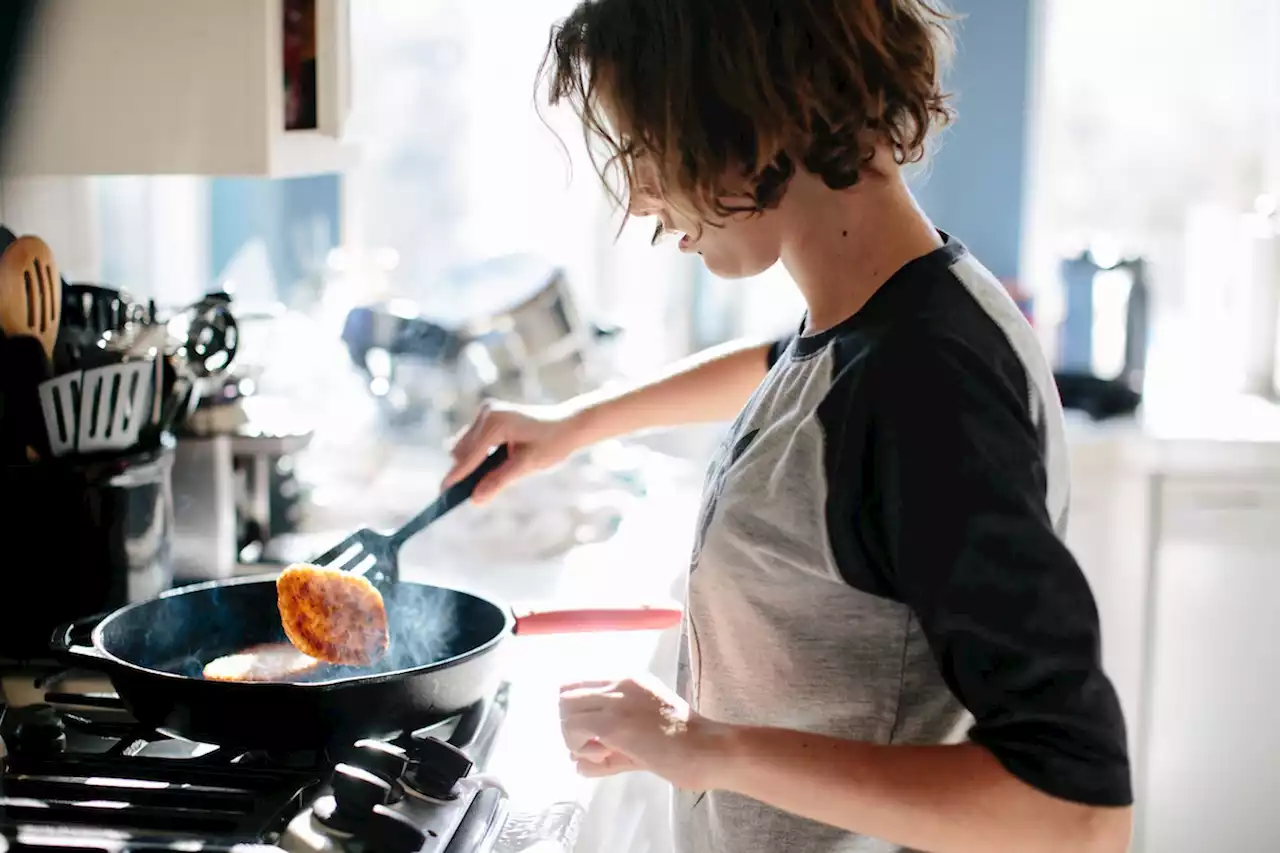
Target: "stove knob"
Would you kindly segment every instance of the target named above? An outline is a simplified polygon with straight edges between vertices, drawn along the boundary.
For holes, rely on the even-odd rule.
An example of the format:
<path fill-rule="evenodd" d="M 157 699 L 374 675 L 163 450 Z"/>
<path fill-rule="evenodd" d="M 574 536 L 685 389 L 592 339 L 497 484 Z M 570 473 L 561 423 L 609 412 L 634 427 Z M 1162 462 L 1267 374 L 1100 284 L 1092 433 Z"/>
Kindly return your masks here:
<path fill-rule="evenodd" d="M 413 788 L 428 797 L 439 799 L 450 799 L 454 797 L 453 789 L 457 782 L 468 774 L 472 767 L 472 762 L 460 749 L 438 739 L 427 736 L 413 737 L 413 756 L 418 763 L 408 782 Z"/>
<path fill-rule="evenodd" d="M 354 817 L 366 813 L 375 806 L 385 804 L 390 800 L 392 792 L 390 783 L 365 769 L 349 764 L 343 763 L 337 765 L 334 770 L 332 780 L 333 793 L 338 811 L 349 817 Z"/>
<path fill-rule="evenodd" d="M 409 759 L 405 750 L 381 741 L 366 739 L 356 742 L 349 763 L 371 772 L 389 781 L 398 780 L 404 773 L 408 765 Z"/>
<path fill-rule="evenodd" d="M 416 853 L 422 849 L 426 842 L 426 834 L 408 818 L 383 805 L 376 805 L 362 834 L 367 850 L 377 853 Z"/>
<path fill-rule="evenodd" d="M 65 723 L 53 708 L 45 703 L 26 707 L 13 712 L 13 727 L 9 741 L 9 749 L 12 754 L 33 757 L 41 757 L 63 752 L 66 747 L 66 730 Z"/>

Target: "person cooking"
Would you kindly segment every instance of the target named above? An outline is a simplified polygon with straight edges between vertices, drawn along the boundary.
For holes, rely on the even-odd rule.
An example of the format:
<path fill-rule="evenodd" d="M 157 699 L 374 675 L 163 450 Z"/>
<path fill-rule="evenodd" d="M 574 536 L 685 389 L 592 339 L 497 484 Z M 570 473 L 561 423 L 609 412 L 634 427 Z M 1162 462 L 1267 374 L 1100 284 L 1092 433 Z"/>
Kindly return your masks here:
<path fill-rule="evenodd" d="M 691 853 L 930 851 L 934 853 L 1122 853 L 1129 844 L 1132 799 L 1124 723 L 1113 687 L 1101 670 L 1098 614 L 1086 580 L 1063 541 L 1069 491 L 1063 420 L 1053 377 L 1029 326 L 1002 287 L 958 239 L 936 229 L 908 192 L 901 168 L 922 158 L 930 132 L 953 117 L 938 79 L 949 45 L 949 15 L 926 0 L 585 0 L 553 30 L 543 69 L 550 104 L 569 102 L 607 155 L 599 174 L 630 215 L 650 216 L 719 277 L 750 277 L 781 261 L 808 306 L 801 328 L 783 341 L 727 345 L 691 358 L 651 382 L 544 407 L 491 404 L 457 440 L 448 484 L 468 474 L 495 445 L 508 444 L 511 459 L 479 484 L 478 501 L 596 441 L 648 428 L 734 419 L 709 469 L 688 581 L 677 690 L 635 679 L 567 685 L 560 696 L 563 737 L 581 772 L 592 777 L 645 769 L 672 782 L 677 849 Z"/>

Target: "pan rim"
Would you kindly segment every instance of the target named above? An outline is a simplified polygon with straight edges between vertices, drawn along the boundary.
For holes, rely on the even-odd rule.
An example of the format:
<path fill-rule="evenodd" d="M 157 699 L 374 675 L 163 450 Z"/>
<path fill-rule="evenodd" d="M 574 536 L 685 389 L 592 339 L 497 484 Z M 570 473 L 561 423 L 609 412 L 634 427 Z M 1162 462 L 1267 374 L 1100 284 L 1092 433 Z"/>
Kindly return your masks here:
<path fill-rule="evenodd" d="M 110 651 L 102 639 L 103 632 L 110 624 L 130 612 L 160 600 L 203 591 L 267 582 L 275 583 L 278 573 L 266 573 L 228 579 L 205 581 L 168 590 L 152 598 L 129 604 L 110 613 L 91 630 L 90 639 L 94 650 L 114 667 L 123 671 L 163 677 L 178 682 L 214 685 L 214 689 L 258 690 L 276 692 L 301 690 L 323 692 L 341 688 L 380 683 L 409 676 L 423 675 L 451 668 L 488 653 L 499 644 L 513 634 L 516 622 L 515 610 L 509 605 L 499 603 L 490 596 L 457 586 L 402 580 L 395 583 L 439 589 L 470 597 L 491 606 L 503 615 L 503 626 L 493 637 L 465 652 L 430 664 L 361 676 L 350 676 L 319 681 L 297 682 L 271 681 L 219 681 L 186 675 L 143 665 L 123 659 Z"/>

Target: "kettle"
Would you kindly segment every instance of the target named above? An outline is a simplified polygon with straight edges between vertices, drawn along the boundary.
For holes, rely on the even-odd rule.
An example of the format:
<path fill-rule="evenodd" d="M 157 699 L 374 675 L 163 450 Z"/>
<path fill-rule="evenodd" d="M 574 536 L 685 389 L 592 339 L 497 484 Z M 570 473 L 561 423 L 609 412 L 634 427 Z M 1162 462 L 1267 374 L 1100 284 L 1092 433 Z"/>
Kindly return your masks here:
<path fill-rule="evenodd" d="M 1064 314 L 1058 338 L 1059 346 L 1056 368 L 1061 372 L 1094 377 L 1106 381 L 1115 381 L 1137 392 L 1141 389 L 1145 371 L 1150 325 L 1150 298 L 1147 261 L 1141 257 L 1104 259 L 1091 247 L 1076 256 L 1065 259 L 1060 268 L 1064 297 Z"/>

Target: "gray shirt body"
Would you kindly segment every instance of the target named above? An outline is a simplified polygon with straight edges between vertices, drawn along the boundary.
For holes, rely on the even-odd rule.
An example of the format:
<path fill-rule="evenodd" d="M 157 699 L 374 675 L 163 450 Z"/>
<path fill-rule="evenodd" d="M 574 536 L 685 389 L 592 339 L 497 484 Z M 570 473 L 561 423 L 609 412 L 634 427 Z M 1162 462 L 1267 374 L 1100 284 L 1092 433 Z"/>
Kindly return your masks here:
<path fill-rule="evenodd" d="M 1061 542 L 1068 498 L 1064 425 L 1051 373 L 1029 327 L 998 282 L 950 237 L 945 247 L 905 267 L 856 315 L 830 331 L 791 339 L 775 349 L 771 370 L 733 425 L 708 470 L 682 630 L 677 689 L 701 715 L 720 721 L 801 730 L 880 744 L 939 744 L 971 739 L 989 746 L 1010 770 L 1035 786 L 1083 802 L 1127 802 L 1129 794 L 1123 725 L 1114 693 L 1099 667 L 1096 609 L 1080 571 Z M 887 853 L 905 848 L 810 821 L 729 791 L 676 792 L 672 815 L 680 853 Z"/>

